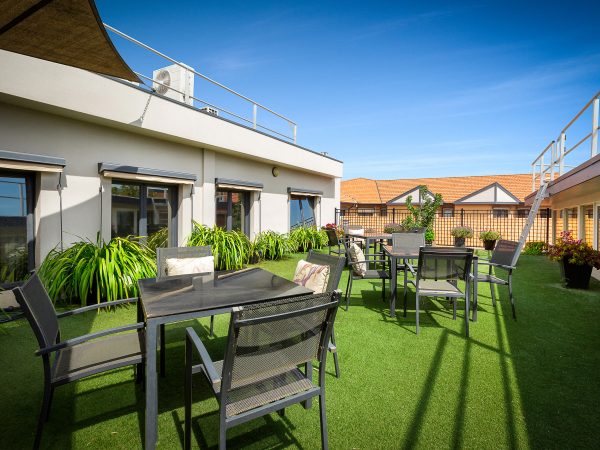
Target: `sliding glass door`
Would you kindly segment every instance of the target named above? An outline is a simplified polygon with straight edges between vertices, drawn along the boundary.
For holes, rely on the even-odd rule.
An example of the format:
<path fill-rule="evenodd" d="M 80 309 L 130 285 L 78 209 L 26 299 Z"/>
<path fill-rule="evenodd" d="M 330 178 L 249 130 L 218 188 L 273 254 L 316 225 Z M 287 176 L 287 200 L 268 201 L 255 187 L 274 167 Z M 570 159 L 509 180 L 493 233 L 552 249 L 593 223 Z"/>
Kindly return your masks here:
<path fill-rule="evenodd" d="M 240 191 L 216 191 L 216 225 L 229 231 L 234 230 L 242 232 L 248 235 L 250 226 L 249 213 L 249 208 L 250 196 L 248 192 Z"/>

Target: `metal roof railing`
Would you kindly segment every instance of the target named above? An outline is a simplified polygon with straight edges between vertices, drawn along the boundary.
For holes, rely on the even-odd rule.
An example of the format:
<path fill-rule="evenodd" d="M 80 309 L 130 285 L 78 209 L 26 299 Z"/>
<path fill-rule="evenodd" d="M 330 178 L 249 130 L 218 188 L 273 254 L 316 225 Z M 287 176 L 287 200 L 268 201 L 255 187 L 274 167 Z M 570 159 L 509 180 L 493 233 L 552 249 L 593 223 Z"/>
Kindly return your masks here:
<path fill-rule="evenodd" d="M 199 72 L 187 65 L 174 59 L 134 38 L 105 23 L 104 24 L 105 28 L 120 37 L 164 59 L 172 64 L 179 66 L 196 76 L 218 87 L 251 105 L 252 109 L 252 113 L 251 117 L 245 117 L 230 110 L 176 89 L 148 76 L 135 72 L 141 79 L 153 82 L 148 88 L 154 91 L 153 85 L 158 85 L 166 87 L 172 91 L 182 95 L 184 99 L 189 96 L 189 98 L 203 105 L 208 106 L 228 115 L 236 121 L 250 126 L 254 129 L 260 129 L 270 134 L 281 137 L 295 143 L 297 142 L 297 124 L 293 121 L 285 116 L 226 86 Z M 270 115 L 286 123 L 290 128 L 290 134 L 283 133 L 258 122 L 258 111 L 261 110 Z"/>
<path fill-rule="evenodd" d="M 573 167 L 565 165 L 565 160 L 568 155 L 572 153 L 586 142 L 590 141 L 590 157 L 585 159 L 592 158 L 598 154 L 598 145 L 600 102 L 600 92 L 599 90 L 562 130 L 556 139 L 551 141 L 541 152 L 532 163 L 532 189 L 535 191 L 543 184 L 554 180 L 555 176 L 560 176 L 564 174 L 566 168 Z M 567 147 L 567 131 L 577 125 L 582 125 L 580 121 L 586 112 L 591 109 L 592 118 L 591 131 L 583 136 L 572 147 Z"/>

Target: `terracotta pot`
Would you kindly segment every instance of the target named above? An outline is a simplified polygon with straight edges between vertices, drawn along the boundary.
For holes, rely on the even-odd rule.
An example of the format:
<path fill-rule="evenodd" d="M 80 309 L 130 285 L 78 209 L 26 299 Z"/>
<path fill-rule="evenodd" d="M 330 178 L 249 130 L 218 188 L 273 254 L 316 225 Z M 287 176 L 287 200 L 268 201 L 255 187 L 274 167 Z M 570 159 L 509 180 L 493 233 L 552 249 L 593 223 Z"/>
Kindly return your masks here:
<path fill-rule="evenodd" d="M 454 237 L 454 246 L 457 247 L 465 247 L 465 238 L 463 237 Z"/>
<path fill-rule="evenodd" d="M 588 289 L 592 271 L 592 266 L 588 265 L 578 265 L 569 263 L 565 257 L 562 262 L 564 280 L 567 288 Z"/>
<path fill-rule="evenodd" d="M 496 240 L 483 240 L 484 248 L 486 250 L 490 251 L 494 250 L 496 242 Z"/>

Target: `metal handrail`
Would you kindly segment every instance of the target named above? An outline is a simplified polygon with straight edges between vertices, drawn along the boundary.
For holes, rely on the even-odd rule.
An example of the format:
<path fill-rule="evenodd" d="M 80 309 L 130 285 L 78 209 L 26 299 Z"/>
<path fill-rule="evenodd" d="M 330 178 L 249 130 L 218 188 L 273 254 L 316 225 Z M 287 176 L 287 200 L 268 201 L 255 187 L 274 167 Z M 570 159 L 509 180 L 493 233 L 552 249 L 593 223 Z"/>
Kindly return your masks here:
<path fill-rule="evenodd" d="M 252 124 L 254 128 L 259 127 L 291 140 L 296 144 L 297 132 L 297 123 L 281 114 L 228 87 L 184 64 L 155 49 L 107 24 L 103 23 L 106 29 L 127 40 L 184 69 L 215 85 L 240 98 L 252 104 L 253 106 L 253 119 L 251 120 L 238 115 L 227 110 L 197 98 L 190 95 L 190 98 L 217 109 L 246 122 Z M 288 136 L 261 125 L 257 123 L 257 108 L 260 108 L 286 121 L 292 128 L 293 136 Z M 185 95 L 185 94 L 152 78 L 134 72 L 139 76 L 166 87 L 180 94 Z"/>
<path fill-rule="evenodd" d="M 598 154 L 598 136 L 600 129 L 599 123 L 600 99 L 600 91 L 598 91 L 574 117 L 569 122 L 561 131 L 557 139 L 550 142 L 538 155 L 531 164 L 532 168 L 532 188 L 536 191 L 536 186 L 538 181 L 540 186 L 550 180 L 554 180 L 556 171 L 555 167 L 558 166 L 558 175 L 560 176 L 564 173 L 564 169 L 572 167 L 565 165 L 564 160 L 566 156 L 582 145 L 586 141 L 591 139 L 590 154 L 590 158 Z M 566 131 L 592 106 L 592 131 L 582 138 L 570 148 L 566 148 Z M 549 163 L 545 163 L 545 157 L 550 149 L 550 159 Z"/>

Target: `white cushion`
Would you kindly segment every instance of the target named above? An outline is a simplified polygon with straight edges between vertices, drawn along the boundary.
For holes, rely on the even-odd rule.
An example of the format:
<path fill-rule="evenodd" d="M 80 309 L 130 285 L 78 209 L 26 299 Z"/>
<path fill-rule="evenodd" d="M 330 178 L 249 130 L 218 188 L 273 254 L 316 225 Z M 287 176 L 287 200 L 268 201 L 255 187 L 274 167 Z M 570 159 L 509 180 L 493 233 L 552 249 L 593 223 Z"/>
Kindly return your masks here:
<path fill-rule="evenodd" d="M 190 274 L 201 273 L 214 272 L 214 256 L 204 256 L 206 257 L 192 258 L 166 258 L 166 271 L 169 276 Z"/>
<path fill-rule="evenodd" d="M 329 265 L 319 265 L 310 263 L 304 260 L 300 260 L 297 265 L 293 280 L 297 284 L 304 286 L 309 289 L 313 290 L 314 294 L 326 292 L 328 281 L 329 281 L 330 269 Z"/>
<path fill-rule="evenodd" d="M 365 261 L 365 257 L 363 252 L 357 244 L 351 243 L 349 250 L 349 254 L 351 262 Z M 361 276 L 361 277 L 365 275 L 367 270 L 367 266 L 366 262 L 360 262 L 362 263 L 352 265 L 354 271 L 356 275 Z"/>

